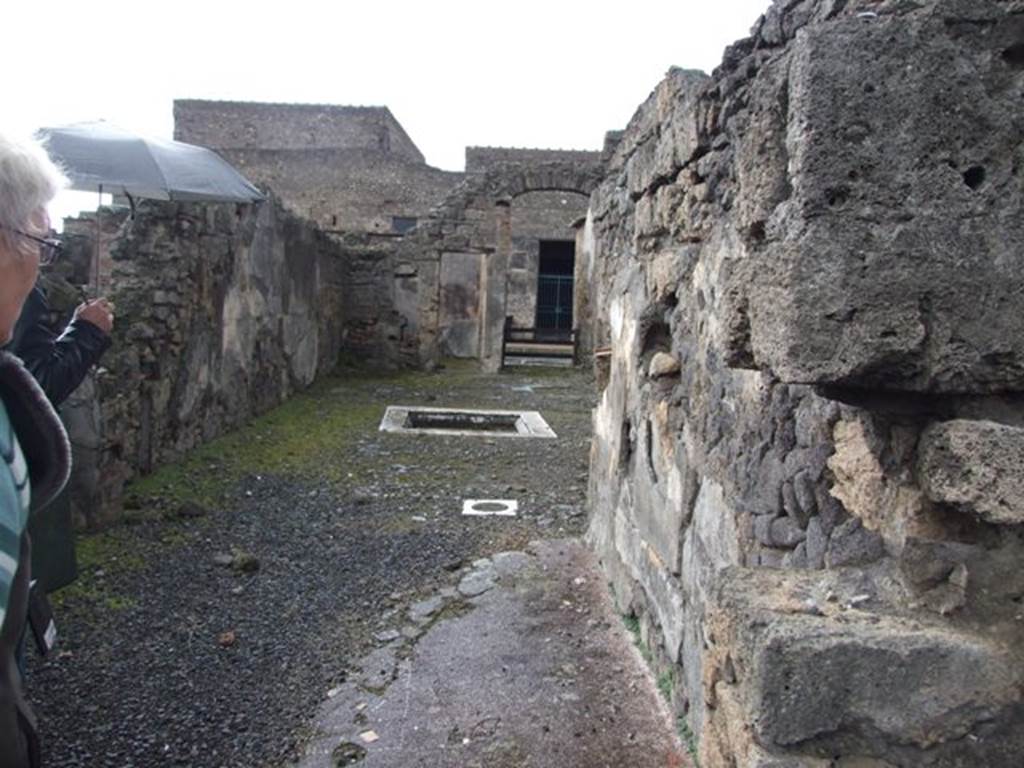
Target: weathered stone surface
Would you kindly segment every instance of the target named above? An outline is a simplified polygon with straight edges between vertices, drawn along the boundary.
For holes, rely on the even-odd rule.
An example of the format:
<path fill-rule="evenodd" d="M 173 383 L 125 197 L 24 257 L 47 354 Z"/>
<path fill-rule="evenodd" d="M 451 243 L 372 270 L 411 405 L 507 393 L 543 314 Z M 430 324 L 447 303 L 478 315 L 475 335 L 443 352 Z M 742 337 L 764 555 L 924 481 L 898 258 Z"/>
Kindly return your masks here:
<path fill-rule="evenodd" d="M 653 378 L 664 376 L 668 376 L 679 372 L 681 366 L 678 360 L 673 356 L 664 352 L 658 352 L 652 357 L 648 371 L 648 375 Z"/>
<path fill-rule="evenodd" d="M 91 523 L 117 516 L 124 482 L 135 474 L 145 473 L 271 408 L 336 365 L 346 336 L 356 344 L 355 334 L 347 334 L 353 311 L 341 290 L 356 255 L 283 209 L 273 198 L 254 206 L 140 202 L 136 216 L 108 238 L 110 253 L 100 260 L 110 268 L 105 281 L 117 310 L 112 347 L 103 360 L 105 372 L 90 404 L 76 397 L 72 441 L 103 448 L 91 455 L 81 452 L 74 493 L 98 502 L 87 511 Z M 100 478 L 98 483 L 87 483 L 89 475 Z"/>
<path fill-rule="evenodd" d="M 1011 704 L 1017 697 L 1013 690 L 1014 672 L 1007 677 L 1008 660 L 992 648 L 969 637 L 939 632 L 916 631 L 907 627 L 863 624 L 833 625 L 826 619 L 814 628 L 777 624 L 764 633 L 750 668 L 756 679 L 751 688 L 751 710 L 758 735 L 764 742 L 784 746 L 824 737 L 846 729 L 861 730 L 866 741 L 871 739 L 872 728 L 896 738 L 909 738 L 922 747 L 964 736 L 978 722 L 989 717 L 992 708 Z M 979 689 L 996 693 L 995 700 L 977 697 Z"/>
<path fill-rule="evenodd" d="M 882 12 L 868 22 L 850 17 L 805 26 L 792 42 L 788 79 L 785 147 L 791 183 L 790 196 L 766 217 L 767 245 L 755 266 L 757 277 L 749 291 L 753 357 L 786 381 L 829 383 L 903 390 L 983 392 L 1024 386 L 1024 319 L 1005 308 L 1022 290 L 1024 231 L 1015 155 L 1024 114 L 1017 93 L 1017 67 L 1011 60 L 1024 28 L 1024 21 L 994 0 L 971 3 L 948 1 L 920 4 L 916 13 Z"/>
<path fill-rule="evenodd" d="M 883 455 L 890 447 L 883 438 L 873 432 L 869 421 L 858 419 L 850 420 L 840 419 L 834 426 L 834 452 L 826 463 L 836 479 L 829 493 L 841 502 L 843 508 L 861 520 L 865 527 L 878 532 L 895 541 L 914 527 L 916 520 L 922 515 L 924 500 L 921 491 L 910 483 L 909 473 L 901 469 L 896 472 L 888 471 L 883 465 Z"/>
<path fill-rule="evenodd" d="M 466 597 L 475 597 L 488 591 L 495 586 L 494 573 L 489 569 L 482 569 L 472 571 L 462 578 L 458 586 L 459 592 Z"/>
<path fill-rule="evenodd" d="M 1016 766 L 1017 756 L 988 733 L 1015 734 L 1024 717 L 993 670 L 1020 660 L 994 651 L 1024 640 L 1016 619 L 1018 586 L 997 575 L 1019 546 L 1012 529 L 981 526 L 926 490 L 918 454 L 921 430 L 939 414 L 1022 424 L 1018 396 L 981 394 L 1024 387 L 1021 307 L 1024 227 L 1014 168 L 1024 112 L 1016 96 L 1024 16 L 1003 2 L 878 0 L 867 6 L 837 0 L 777 2 L 750 38 L 730 47 L 711 81 L 682 88 L 672 73 L 644 103 L 614 147 L 606 178 L 592 195 L 580 275 L 591 342 L 601 350 L 589 494 L 592 512 L 588 537 L 603 559 L 622 609 L 638 616 L 657 653 L 680 664 L 678 689 L 706 765 L 814 765 L 819 758 L 843 766 Z M 752 705 L 757 678 L 748 663 L 764 640 L 776 655 L 763 666 L 796 670 L 788 677 L 765 673 L 762 702 Z M 721 597 L 722 584 L 753 583 L 771 615 Z M 695 152 L 671 157 L 659 149 L 678 123 L 696 136 Z M 729 634 L 750 612 L 765 618 L 756 640 Z M 652 362 L 665 354 L 679 362 L 671 377 L 652 377 Z M 745 725 L 763 716 L 765 732 L 785 744 L 752 737 Z M 848 669 L 865 678 L 842 689 Z M 992 464 L 1021 476 L 1005 456 Z M 774 646 L 767 628 L 785 627 Z"/>
<path fill-rule="evenodd" d="M 814 518 L 809 523 L 806 532 L 806 551 L 808 567 L 813 568 L 819 568 L 823 566 L 828 544 L 828 538 L 823 529 L 819 518 Z"/>
<path fill-rule="evenodd" d="M 912 538 L 907 541 L 900 556 L 900 571 L 910 584 L 917 589 L 926 589 L 934 587 L 949 579 L 955 569 L 982 554 L 978 547 L 957 542 L 935 541 Z"/>
<path fill-rule="evenodd" d="M 787 548 L 794 547 L 799 543 L 805 540 L 806 536 L 804 532 L 792 518 L 786 517 L 774 519 L 771 525 L 770 535 L 771 541 L 774 546 Z"/>
<path fill-rule="evenodd" d="M 858 519 L 851 519 L 833 531 L 825 557 L 825 562 L 828 567 L 836 567 L 867 564 L 879 559 L 885 553 L 884 542 L 879 534 L 864 528 L 862 521 Z"/>
<path fill-rule="evenodd" d="M 420 623 L 424 623 L 428 621 L 443 608 L 444 604 L 443 598 L 436 595 L 413 604 L 409 609 L 409 617 L 413 622 Z"/>
<path fill-rule="evenodd" d="M 714 594 L 709 619 L 714 639 L 704 663 L 717 667 L 726 660 L 738 667 L 734 680 L 723 672 L 718 678 L 718 698 L 738 708 L 721 716 L 739 718 L 753 725 L 757 748 L 776 753 L 795 748 L 794 758 L 823 755 L 845 757 L 850 765 L 869 758 L 896 765 L 954 766 L 973 750 L 979 765 L 1011 766 L 1015 752 L 1024 746 L 1024 736 L 1011 725 L 1021 708 L 1018 687 L 1024 678 L 1024 670 L 1015 651 L 971 632 L 889 616 L 843 610 L 838 603 L 824 601 L 818 614 L 803 611 L 798 598 L 826 585 L 810 573 L 736 570 L 725 575 Z M 735 755 L 750 751 L 743 732 L 732 731 L 730 747 Z"/>
<path fill-rule="evenodd" d="M 1024 430 L 987 421 L 954 420 L 931 425 L 922 435 L 917 471 L 924 491 L 932 501 L 950 504 L 972 513 L 989 522 L 1000 524 L 1024 524 Z"/>

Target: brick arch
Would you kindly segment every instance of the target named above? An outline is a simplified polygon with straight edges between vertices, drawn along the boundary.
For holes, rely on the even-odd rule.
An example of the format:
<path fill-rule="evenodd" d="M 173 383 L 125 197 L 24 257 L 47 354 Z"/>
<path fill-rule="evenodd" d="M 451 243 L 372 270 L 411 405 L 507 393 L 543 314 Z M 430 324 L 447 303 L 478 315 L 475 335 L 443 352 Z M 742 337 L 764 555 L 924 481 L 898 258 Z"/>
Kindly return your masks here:
<path fill-rule="evenodd" d="M 432 214 L 431 219 L 459 219 L 467 208 L 493 205 L 499 203 L 509 203 L 515 198 L 529 192 L 540 191 L 560 191 L 581 194 L 587 196 L 597 187 L 603 176 L 603 165 L 600 161 L 580 162 L 556 162 L 524 164 L 509 163 L 492 168 L 484 173 L 471 175 L 456 187 Z"/>
<path fill-rule="evenodd" d="M 494 200 L 510 200 L 528 192 L 555 191 L 571 192 L 589 196 L 601 181 L 602 171 L 600 163 L 580 163 L 555 162 L 528 166 L 508 165 L 489 170 L 478 179 L 470 179 L 471 192 L 475 198 L 488 197 Z"/>

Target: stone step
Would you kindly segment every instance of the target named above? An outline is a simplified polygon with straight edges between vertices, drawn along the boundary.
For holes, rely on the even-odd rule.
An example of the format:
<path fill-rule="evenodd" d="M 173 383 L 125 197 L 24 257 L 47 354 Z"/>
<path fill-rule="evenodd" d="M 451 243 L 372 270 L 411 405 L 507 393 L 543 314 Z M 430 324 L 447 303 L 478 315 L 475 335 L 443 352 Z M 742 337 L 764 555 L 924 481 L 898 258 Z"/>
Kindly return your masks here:
<path fill-rule="evenodd" d="M 570 368 L 574 365 L 571 357 L 531 356 L 507 356 L 504 361 L 505 367 L 522 366 L 532 366 L 563 367 Z"/>

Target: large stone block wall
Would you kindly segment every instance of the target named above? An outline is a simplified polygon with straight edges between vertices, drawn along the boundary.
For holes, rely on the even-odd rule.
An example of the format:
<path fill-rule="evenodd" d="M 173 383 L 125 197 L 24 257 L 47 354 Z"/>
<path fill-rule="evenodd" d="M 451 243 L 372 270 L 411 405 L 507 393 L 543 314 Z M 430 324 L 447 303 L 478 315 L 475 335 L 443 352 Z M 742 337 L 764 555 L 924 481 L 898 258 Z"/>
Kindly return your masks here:
<path fill-rule="evenodd" d="M 95 398 L 88 391 L 74 403 L 79 415 L 70 417 L 73 442 L 98 449 L 84 460 L 83 480 L 73 491 L 83 523 L 95 525 L 117 515 L 125 481 L 171 460 L 276 405 L 334 367 L 346 346 L 361 351 L 384 348 L 377 342 L 386 335 L 391 297 L 375 294 L 373 313 L 352 306 L 361 270 L 387 259 L 367 244 L 339 242 L 291 214 L 273 199 L 254 206 L 142 203 L 134 220 L 127 221 L 109 247 L 113 271 L 103 289 L 118 308 L 113 345 L 104 358 Z M 90 244 L 84 233 L 74 239 L 85 248 Z"/>
<path fill-rule="evenodd" d="M 659 667 L 674 683 L 673 702 L 696 736 L 703 766 L 1017 766 L 1024 751 L 1024 498 L 1024 391 L 1017 324 L 1024 308 L 1020 155 L 1024 4 L 993 0 L 853 3 L 791 0 L 776 3 L 748 38 L 731 47 L 714 76 L 674 69 L 643 104 L 615 148 L 580 235 L 579 298 L 602 386 L 591 458 L 589 539 L 601 556 L 623 612 L 636 614 Z"/>

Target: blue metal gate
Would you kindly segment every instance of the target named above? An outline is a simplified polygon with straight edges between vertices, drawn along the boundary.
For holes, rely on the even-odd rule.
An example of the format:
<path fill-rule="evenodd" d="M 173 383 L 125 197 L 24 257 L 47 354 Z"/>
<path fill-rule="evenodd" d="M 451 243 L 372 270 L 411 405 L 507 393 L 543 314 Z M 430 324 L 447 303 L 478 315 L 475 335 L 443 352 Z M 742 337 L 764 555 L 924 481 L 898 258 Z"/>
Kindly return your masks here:
<path fill-rule="evenodd" d="M 573 319 L 573 283 L 574 279 L 572 275 L 549 275 L 541 274 L 538 279 L 536 326 L 538 331 L 546 330 L 571 331 Z"/>

